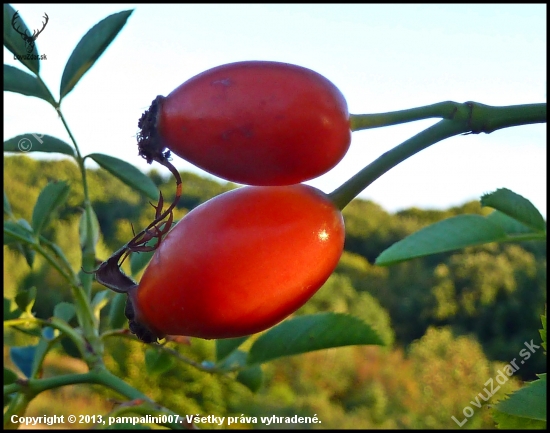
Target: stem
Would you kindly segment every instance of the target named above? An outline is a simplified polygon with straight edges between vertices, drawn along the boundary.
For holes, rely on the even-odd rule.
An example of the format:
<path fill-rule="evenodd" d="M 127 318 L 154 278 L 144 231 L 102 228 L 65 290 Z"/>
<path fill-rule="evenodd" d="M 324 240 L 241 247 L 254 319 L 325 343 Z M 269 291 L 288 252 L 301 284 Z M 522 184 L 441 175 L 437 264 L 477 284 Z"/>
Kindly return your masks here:
<path fill-rule="evenodd" d="M 89 384 L 98 384 L 103 385 L 113 390 L 130 399 L 141 399 L 151 401 L 148 397 L 108 371 L 105 367 L 99 369 L 90 371 L 86 373 L 69 374 L 42 379 L 35 379 L 21 380 L 11 384 L 4 386 L 4 396 L 8 395 L 15 392 L 23 392 L 27 395 L 33 396 L 45 391 L 63 386 L 86 383 Z"/>
<path fill-rule="evenodd" d="M 181 354 L 177 351 L 173 349 L 164 346 L 160 346 L 159 349 L 167 353 L 181 361 L 201 371 L 209 373 L 214 373 L 223 374 L 228 372 L 230 370 L 218 370 L 220 369 L 206 367 L 199 363 Z M 235 371 L 239 369 L 235 368 Z"/>
<path fill-rule="evenodd" d="M 541 122 L 546 122 L 546 103 L 498 107 L 486 105 L 474 102 L 467 102 L 463 104 L 451 101 L 446 101 L 431 105 L 386 113 L 365 114 L 355 115 L 350 113 L 350 129 L 354 131 L 394 125 L 409 122 L 431 118 L 453 119 L 458 111 L 465 105 L 473 107 L 472 120 L 477 119 L 483 123 L 483 128 L 477 128 L 476 133 L 484 132 L 489 133 L 501 128 Z"/>
<path fill-rule="evenodd" d="M 95 327 L 96 323 L 92 309 L 88 298 L 80 285 L 68 275 L 64 271 L 53 257 L 39 244 L 34 244 L 33 248 L 37 250 L 43 257 L 69 281 L 75 301 L 77 318 L 80 325 L 84 331 L 86 337 L 96 334 Z M 84 352 L 82 356 L 86 359 L 88 353 Z M 97 348 L 93 347 L 95 352 Z M 89 333 L 85 333 L 87 329 Z"/>
<path fill-rule="evenodd" d="M 96 356 L 92 359 L 85 360 L 92 363 L 101 362 L 101 358 L 103 351 L 103 346 L 99 337 L 98 330 L 99 324 L 94 315 L 90 305 L 93 275 L 84 272 L 80 272 L 80 284 L 73 290 L 77 309 L 79 323 L 83 330 L 84 335 L 88 340 Z M 59 103 L 56 108 L 60 118 L 72 142 L 76 152 L 75 158 L 81 172 L 84 200 L 84 207 L 86 215 L 86 224 L 84 245 L 82 249 L 82 269 L 93 269 L 95 266 L 95 250 L 92 220 L 93 210 L 90 202 L 85 168 L 83 159 L 77 143 L 64 117 Z"/>
<path fill-rule="evenodd" d="M 472 126 L 476 133 L 484 132 L 485 133 L 490 133 L 500 129 L 522 125 L 537 123 L 546 123 L 547 119 L 547 108 L 546 103 L 520 105 L 500 107 L 491 106 L 478 103 L 472 103 Z"/>
<path fill-rule="evenodd" d="M 58 330 L 71 339 L 79 350 L 83 357 L 86 355 L 85 345 L 81 335 L 66 322 L 56 317 L 52 317 L 51 319 L 47 320 L 40 319 L 33 316 L 14 319 L 4 321 L 4 327 L 16 327 L 19 325 L 36 324 L 45 327 L 51 327 Z"/>
<path fill-rule="evenodd" d="M 351 130 L 364 129 L 390 125 L 433 117 L 441 117 L 445 119 L 430 127 L 385 153 L 373 162 L 364 168 L 329 195 L 334 204 L 341 210 L 369 185 L 389 170 L 418 152 L 444 139 L 460 134 L 470 133 L 477 134 L 482 132 L 487 133 L 503 128 L 527 124 L 547 122 L 546 103 L 497 107 L 472 102 L 460 104 L 452 102 L 444 102 L 428 106 L 390 113 L 350 116 Z"/>
<path fill-rule="evenodd" d="M 103 385 L 117 392 L 131 400 L 138 400 L 143 401 L 143 404 L 150 409 L 146 412 L 142 412 L 144 415 L 148 413 L 151 414 L 155 410 L 159 413 L 177 416 L 179 417 L 179 415 L 172 411 L 164 407 L 157 404 L 148 397 L 112 373 L 104 367 L 102 367 L 94 372 L 86 373 L 91 376 L 92 381 L 89 383 L 94 383 Z M 172 427 L 181 427 L 174 423 L 169 426 Z"/>
<path fill-rule="evenodd" d="M 27 404 L 34 396 L 45 391 L 63 386 L 81 384 L 95 384 L 102 385 L 112 390 L 117 392 L 130 400 L 138 400 L 148 411 L 139 410 L 139 406 L 135 406 L 133 411 L 145 414 L 155 412 L 159 414 L 179 415 L 162 406 L 156 404 L 148 397 L 109 371 L 105 367 L 101 367 L 86 373 L 76 374 L 69 374 L 42 379 L 35 379 L 21 380 L 4 386 L 4 397 L 16 392 L 14 407 L 10 414 L 13 415 L 16 411 L 20 414 L 24 413 Z M 172 423 L 169 427 L 182 427 L 176 423 Z M 5 415 L 4 422 L 7 421 Z"/>
<path fill-rule="evenodd" d="M 447 101 L 426 106 L 386 113 L 366 114 L 356 115 L 350 114 L 350 129 L 354 131 L 394 125 L 414 121 L 432 118 L 437 118 L 452 119 L 455 114 L 458 110 L 461 104 L 451 101 Z"/>
<path fill-rule="evenodd" d="M 215 367 L 207 367 L 183 355 L 177 351 L 173 349 L 169 348 L 164 345 L 159 345 L 154 347 L 158 350 L 161 350 L 167 353 L 181 361 L 201 371 L 209 373 L 225 374 L 231 371 L 238 371 L 239 368 L 237 367 L 232 370 L 222 370 Z M 106 331 L 101 334 L 101 338 L 105 339 L 113 337 L 121 337 L 136 341 L 140 340 L 134 335 L 127 332 L 127 330 L 119 330 L 112 330 Z"/>
<path fill-rule="evenodd" d="M 385 153 L 373 162 L 364 168 L 338 188 L 328 195 L 335 205 L 341 210 L 368 186 L 385 173 L 403 161 L 422 150 L 437 142 L 463 132 L 467 129 L 467 125 L 463 122 L 456 122 L 448 120 L 443 120 L 404 142 L 396 147 Z"/>
<path fill-rule="evenodd" d="M 136 410 L 162 413 L 179 416 L 173 412 L 156 404 L 144 394 L 107 370 L 102 358 L 104 344 L 99 335 L 99 320 L 95 318 L 91 303 L 91 290 L 93 275 L 83 272 L 76 274 L 61 251 L 55 244 L 43 239 L 44 245 L 34 239 L 32 244 L 28 238 L 15 233 L 21 240 L 32 245 L 69 283 L 73 291 L 78 319 L 83 335 L 63 321 L 55 317 L 47 321 L 31 317 L 15 319 L 5 322 L 5 326 L 16 326 L 20 324 L 35 323 L 44 326 L 52 326 L 70 337 L 78 347 L 90 371 L 83 374 L 70 374 L 42 379 L 19 379 L 15 382 L 4 386 L 4 396 L 12 396 L 10 405 L 4 415 L 4 426 L 17 427 L 11 423 L 11 415 L 22 415 L 33 398 L 41 392 L 62 386 L 85 383 L 102 385 L 132 400 L 132 406 L 139 406 Z M 95 267 L 95 253 L 94 230 L 92 222 L 93 211 L 90 200 L 83 158 L 76 141 L 66 121 L 60 108 L 61 101 L 56 102 L 52 95 L 50 103 L 54 106 L 74 146 L 76 160 L 82 176 L 86 222 L 84 241 L 82 252 L 82 269 L 89 270 Z M 181 180 L 178 173 L 170 164 L 166 163 L 175 174 L 177 181 L 177 198 L 164 216 L 170 214 L 181 193 Z M 51 94 L 40 76 L 36 74 L 39 83 Z M 166 425 L 175 428 L 182 427 L 178 422 Z M 157 214 L 162 213 L 162 209 L 158 209 Z"/>
<path fill-rule="evenodd" d="M 28 245 L 33 249 L 43 255 L 50 264 L 60 273 L 62 277 L 66 279 L 69 284 L 74 285 L 78 285 L 78 278 L 64 254 L 56 244 L 50 241 L 43 236 L 39 234 L 38 241 L 33 232 L 28 231 L 28 237 L 22 234 L 5 227 L 4 232 L 24 243 Z M 56 256 L 64 267 L 64 270 L 57 261 L 47 253 L 45 249 L 42 248 L 41 244 L 46 245 Z M 10 214 L 10 221 L 17 222 L 13 214 Z"/>
<path fill-rule="evenodd" d="M 94 315 L 89 301 L 79 284 L 78 278 L 72 270 L 68 262 L 56 245 L 46 240 L 41 235 L 40 240 L 42 242 L 46 241 L 47 246 L 53 250 L 68 270 L 63 269 L 55 258 L 39 243 L 29 243 L 28 239 L 16 232 L 5 230 L 11 235 L 26 243 L 46 259 L 49 264 L 60 273 L 70 286 L 77 306 L 76 310 L 77 318 L 81 327 L 91 329 L 95 332 L 95 326 Z M 89 357 L 91 354 L 86 351 L 80 350 L 84 358 Z M 74 341 L 80 349 L 83 344 L 80 344 L 76 340 Z M 98 352 L 95 347 L 93 352 Z M 94 363 L 98 360 L 94 357 Z"/>
<path fill-rule="evenodd" d="M 89 197 L 86 171 L 83 159 L 76 141 L 73 136 L 60 108 L 59 106 L 57 109 L 61 120 L 75 148 L 77 154 L 75 158 L 81 172 L 84 200 L 84 211 L 86 214 L 86 234 L 84 244 L 82 251 L 82 269 L 93 269 L 95 266 L 95 246 L 93 240 L 93 232 L 92 219 L 93 211 Z M 91 287 L 93 279 L 93 275 L 91 274 L 81 273 L 81 281 L 88 298 L 91 298 Z"/>
<path fill-rule="evenodd" d="M 94 379 L 94 383 L 103 385 L 115 391 L 131 400 L 140 399 L 150 402 L 152 401 L 149 397 L 133 387 L 123 380 L 109 371 L 104 366 L 90 373 Z"/>

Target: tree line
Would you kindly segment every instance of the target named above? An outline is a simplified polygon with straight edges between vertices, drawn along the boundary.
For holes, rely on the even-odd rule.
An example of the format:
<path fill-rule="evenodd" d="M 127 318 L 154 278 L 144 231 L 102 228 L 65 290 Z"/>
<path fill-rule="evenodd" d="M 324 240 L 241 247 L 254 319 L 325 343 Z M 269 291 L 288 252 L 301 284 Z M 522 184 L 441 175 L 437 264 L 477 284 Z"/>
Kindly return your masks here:
<path fill-rule="evenodd" d="M 373 266 L 376 256 L 395 242 L 425 226 L 445 218 L 466 213 L 484 214 L 488 212 L 475 201 L 445 210 L 408 209 L 391 214 L 372 201 L 356 199 L 343 211 L 346 228 L 345 251 L 335 272 L 314 297 L 295 314 L 304 314 L 327 311 L 348 312 L 373 325 L 387 345 L 385 349 L 366 347 L 334 349 L 276 361 L 266 366 L 264 386 L 254 398 L 236 384 L 186 367 L 170 370 L 156 380 L 144 379 L 138 365 L 144 350 L 137 343 L 114 344 L 108 354 L 111 368 L 131 382 L 150 384 L 152 390 L 162 383 L 163 395 L 158 396 L 161 403 L 178 393 L 178 384 L 184 388 L 178 405 L 189 413 L 241 413 L 265 415 L 267 409 L 275 416 L 312 416 L 316 412 L 326 427 L 360 426 L 374 428 L 420 428 L 453 427 L 450 415 L 459 416 L 464 405 L 480 391 L 484 382 L 497 370 L 497 366 L 516 358 L 526 342 L 539 341 L 538 332 L 546 298 L 546 246 L 539 243 L 490 244 L 465 250 L 429 256 L 389 267 Z M 24 156 L 9 156 L 4 161 L 4 189 L 15 215 L 30 220 L 38 194 L 49 181 L 64 180 L 76 186 L 45 235 L 57 241 L 76 265 L 79 261 L 78 221 L 82 213 L 79 171 L 70 160 L 37 160 Z M 132 228 L 138 231 L 151 220 L 154 212 L 148 200 L 102 169 L 87 172 L 90 195 L 102 232 L 97 258 L 104 259 L 132 237 Z M 35 286 L 38 294 L 34 309 L 37 317 L 50 318 L 56 303 L 70 299 L 70 293 L 54 270 L 38 259 L 31 270 L 17 250 L 5 246 L 4 272 L 5 298 Z M 182 172 L 183 194 L 174 215 L 178 218 L 210 198 L 237 186 Z M 522 380 L 534 380 L 534 374 L 546 371 L 544 352 L 540 350 L 515 373 Z M 173 197 L 175 184 L 172 178 L 152 169 L 148 174 L 169 202 Z M 196 341 L 186 350 L 197 359 L 210 357 L 213 346 L 206 341 Z M 490 425 L 490 419 L 481 413 L 471 424 L 479 427 Z M 436 404 L 443 405 L 440 417 L 431 415 Z M 7 335 L 8 343 L 23 344 L 16 336 Z M 105 289 L 96 284 L 96 292 Z M 441 395 L 450 395 L 443 403 Z"/>

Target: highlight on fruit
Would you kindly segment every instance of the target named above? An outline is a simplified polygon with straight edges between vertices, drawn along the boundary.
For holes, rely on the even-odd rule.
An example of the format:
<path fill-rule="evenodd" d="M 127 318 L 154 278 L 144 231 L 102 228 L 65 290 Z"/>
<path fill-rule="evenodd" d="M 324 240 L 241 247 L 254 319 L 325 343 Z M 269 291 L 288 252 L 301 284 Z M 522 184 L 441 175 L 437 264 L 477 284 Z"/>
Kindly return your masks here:
<path fill-rule="evenodd" d="M 152 342 L 167 335 L 181 335 L 205 338 L 230 338 L 248 335 L 265 330 L 279 322 L 302 306 L 325 282 L 335 269 L 343 250 L 344 242 L 344 225 L 341 213 L 324 193 L 310 186 L 300 184 L 275 187 L 243 187 L 218 195 L 194 209 L 178 222 L 161 242 L 138 284 L 121 272 L 116 258 L 105 266 L 96 274 L 99 281 L 117 291 L 128 294 L 126 315 L 130 322 L 130 330 L 144 342 Z"/>

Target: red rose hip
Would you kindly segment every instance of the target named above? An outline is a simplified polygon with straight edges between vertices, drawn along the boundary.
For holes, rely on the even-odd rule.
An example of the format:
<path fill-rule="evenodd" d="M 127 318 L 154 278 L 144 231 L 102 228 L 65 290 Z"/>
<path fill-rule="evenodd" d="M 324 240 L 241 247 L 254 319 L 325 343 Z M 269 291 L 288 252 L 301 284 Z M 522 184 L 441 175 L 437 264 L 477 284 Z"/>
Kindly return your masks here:
<path fill-rule="evenodd" d="M 245 61 L 219 66 L 201 73 L 185 82 L 166 97 L 159 96 L 140 120 L 139 146 L 141 155 L 150 162 L 156 158 L 162 158 L 165 148 L 210 173 L 227 180 L 250 185 L 286 185 L 298 183 L 320 176 L 335 166 L 347 152 L 351 139 L 348 108 L 345 99 L 335 85 L 318 73 L 306 68 L 284 63 L 264 61 Z"/>
<path fill-rule="evenodd" d="M 139 328 L 145 328 L 151 342 L 165 335 L 181 335 L 205 338 L 227 338 L 247 335 L 265 330 L 282 320 L 300 307 L 324 284 L 335 268 L 343 251 L 344 239 L 344 225 L 341 213 L 324 193 L 306 184 L 275 187 L 244 187 L 219 195 L 194 209 L 173 227 L 156 251 L 139 284 L 128 291 L 131 310 L 129 316 L 131 330 L 140 336 Z"/>

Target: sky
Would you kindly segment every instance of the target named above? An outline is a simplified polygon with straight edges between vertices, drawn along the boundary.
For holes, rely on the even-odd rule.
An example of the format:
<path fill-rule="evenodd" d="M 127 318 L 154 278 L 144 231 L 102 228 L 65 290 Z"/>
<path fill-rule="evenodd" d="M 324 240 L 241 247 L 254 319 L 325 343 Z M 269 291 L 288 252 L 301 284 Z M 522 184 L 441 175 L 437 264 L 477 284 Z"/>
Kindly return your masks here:
<path fill-rule="evenodd" d="M 157 95 L 165 95 L 193 76 L 217 65 L 246 60 L 269 60 L 296 64 L 316 71 L 332 81 L 346 98 L 350 114 L 358 114 L 394 111 L 450 100 L 458 102 L 473 101 L 491 105 L 509 105 L 546 102 L 546 8 L 546 4 L 484 5 L 253 4 L 117 5 L 12 4 L 30 29 L 39 28 L 46 12 L 50 22 L 35 42 L 39 53 L 48 56 L 41 64 L 41 76 L 57 99 L 64 66 L 77 43 L 91 27 L 112 13 L 135 9 L 123 30 L 62 103 L 62 110 L 83 154 L 104 153 L 124 160 L 147 172 L 151 167 L 137 153 L 136 137 L 138 119 Z M 379 178 L 359 196 L 376 202 L 391 213 L 411 207 L 443 209 L 477 199 L 482 195 L 504 186 L 529 199 L 546 218 L 547 195 L 546 164 L 546 123 L 504 129 L 488 134 L 458 136 L 442 141 L 410 158 Z M 350 149 L 341 162 L 328 173 L 307 183 L 329 193 L 382 154 L 438 121 L 434 119 L 353 133 Z M 71 142 L 53 107 L 40 99 L 4 92 L 4 139 L 31 132 L 51 135 Z M 205 172 L 175 156 L 172 163 L 178 168 L 207 176 Z M 26 70 L 5 47 L 4 63 Z M 87 166 L 94 168 L 94 163 L 87 159 Z M 156 166 L 168 175 L 166 168 Z"/>

